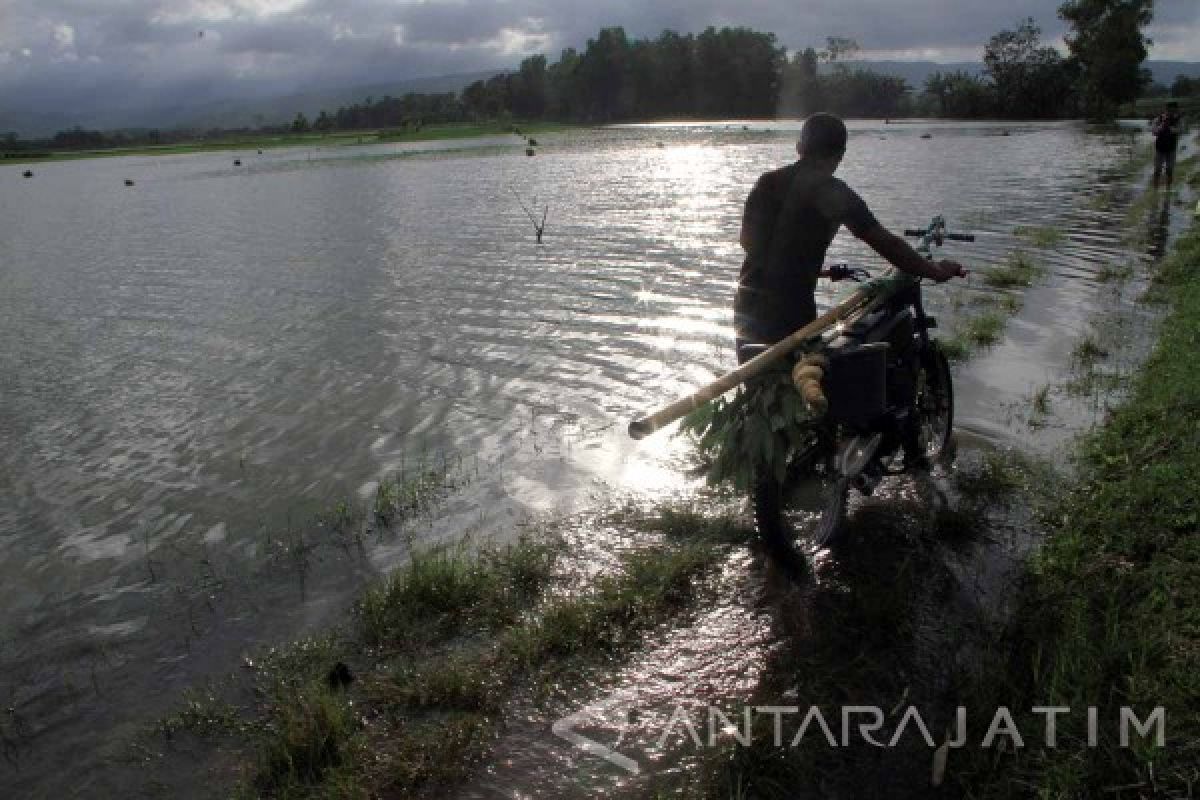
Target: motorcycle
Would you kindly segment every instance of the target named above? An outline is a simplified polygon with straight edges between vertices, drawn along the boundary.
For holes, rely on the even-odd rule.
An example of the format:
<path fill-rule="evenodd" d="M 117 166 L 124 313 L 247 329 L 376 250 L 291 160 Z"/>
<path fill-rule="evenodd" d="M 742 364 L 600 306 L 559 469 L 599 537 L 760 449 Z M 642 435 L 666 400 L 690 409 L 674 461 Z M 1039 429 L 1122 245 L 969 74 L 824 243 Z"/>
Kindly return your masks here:
<path fill-rule="evenodd" d="M 751 498 L 758 532 L 771 553 L 793 560 L 805 550 L 804 538 L 820 549 L 832 545 L 843 531 L 847 510 L 855 495 L 870 496 L 885 476 L 925 470 L 944 456 L 950 445 L 954 415 L 953 384 L 947 358 L 930 333 L 938 324 L 924 309 L 921 278 L 890 270 L 883 278 L 887 286 L 868 309 L 848 324 L 838 325 L 792 356 L 802 366 L 819 364 L 819 382 L 826 412 L 813 422 L 807 441 L 793 450 L 784 479 L 764 474 L 755 477 Z M 915 249 L 929 259 L 944 240 L 974 241 L 973 235 L 948 233 L 944 217 L 936 216 L 926 228 L 905 230 L 905 235 L 920 239 Z M 863 281 L 871 277 L 868 271 L 836 264 L 821 273 L 832 280 Z M 756 345 L 742 355 L 756 355 Z"/>

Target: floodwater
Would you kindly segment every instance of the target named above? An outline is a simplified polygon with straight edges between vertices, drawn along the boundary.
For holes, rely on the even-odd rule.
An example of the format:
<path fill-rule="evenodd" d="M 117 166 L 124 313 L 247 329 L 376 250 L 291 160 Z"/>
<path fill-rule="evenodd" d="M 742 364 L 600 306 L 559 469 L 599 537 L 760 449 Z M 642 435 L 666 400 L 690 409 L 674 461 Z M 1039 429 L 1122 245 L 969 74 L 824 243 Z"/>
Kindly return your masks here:
<path fill-rule="evenodd" d="M 790 160 L 796 125 L 732 123 L 616 127 L 544 135 L 533 159 L 515 136 L 464 142 L 102 159 L 34 165 L 35 178 L 21 179 L 24 166 L 0 166 L 0 699 L 0 785 L 8 796 L 106 796 L 140 785 L 127 737 L 177 705 L 184 688 L 220 679 L 254 649 L 338 620 L 362 583 L 402 560 L 412 542 L 454 537 L 468 529 L 507 530 L 528 512 L 595 507 L 613 494 L 671 492 L 688 485 L 679 468 L 680 443 L 663 434 L 639 444 L 624 438 L 627 420 L 717 376 L 732 365 L 730 301 L 740 259 L 736 242 L 742 201 L 758 174 Z M 1125 242 L 1121 226 L 1137 180 L 1119 169 L 1145 133 L 1089 130 L 1078 124 L 881 124 L 855 123 L 842 175 L 892 229 L 924 225 L 935 212 L 978 241 L 945 248 L 944 255 L 986 269 L 1020 246 L 1047 267 L 998 343 L 957 370 L 958 431 L 965 447 L 1022 447 L 1052 457 L 1105 410 L 1102 397 L 1055 391 L 1050 412 L 1029 425 L 1030 395 L 1063 379 L 1080 336 L 1103 334 L 1127 344 L 1131 362 L 1144 350 L 1153 317 L 1133 303 L 1152 253 L 1187 213 L 1166 195 L 1147 212 L 1146 242 Z M 404 537 L 368 537 L 363 550 L 339 547 L 313 530 L 312 514 L 347 495 L 369 502 L 380 476 L 414 470 L 446 458 L 465 485 Z M 964 285 L 929 289 L 926 300 L 945 330 L 979 309 L 977 298 L 996 292 L 976 277 Z M 743 672 L 719 678 L 734 687 L 751 681 L 763 623 L 749 601 L 730 605 L 749 625 Z M 878 268 L 864 247 L 843 233 L 830 258 Z M 1020 226 L 1052 226 L 1066 237 L 1053 247 L 1037 247 L 1013 233 Z M 526 208 L 539 218 L 548 207 L 544 241 L 538 246 Z M 1129 266 L 1129 279 L 1113 284 L 1104 270 Z"/>

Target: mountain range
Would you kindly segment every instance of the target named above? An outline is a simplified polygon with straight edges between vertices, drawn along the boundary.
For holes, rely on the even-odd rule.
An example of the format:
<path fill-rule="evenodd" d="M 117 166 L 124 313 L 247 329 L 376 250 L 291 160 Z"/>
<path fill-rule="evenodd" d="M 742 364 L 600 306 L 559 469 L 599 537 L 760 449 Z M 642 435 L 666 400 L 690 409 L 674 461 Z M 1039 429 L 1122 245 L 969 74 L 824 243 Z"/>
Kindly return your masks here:
<path fill-rule="evenodd" d="M 179 93 L 163 96 L 127 99 L 121 105 L 112 104 L 112 98 L 98 97 L 71 103 L 69 112 L 55 105 L 30 103 L 23 109 L 10 101 L 8 108 L 0 107 L 0 133 L 12 131 L 25 138 L 45 136 L 76 126 L 101 130 L 159 128 L 163 129 L 182 128 L 199 129 L 256 127 L 290 122 L 299 111 L 312 119 L 322 110 L 331 111 L 363 101 L 368 97 L 399 96 L 408 93 L 456 92 L 475 81 L 507 70 L 500 68 L 491 71 L 409 79 L 290 93 L 250 84 L 222 92 L 221 87 L 213 87 L 205 99 L 189 103 L 179 99 Z M 846 66 L 866 68 L 903 78 L 913 89 L 920 89 L 931 72 L 963 71 L 977 75 L 983 72 L 982 62 L 939 63 L 930 61 L 846 61 Z M 1200 62 L 1146 61 L 1155 81 L 1168 86 L 1179 75 L 1200 79 Z"/>

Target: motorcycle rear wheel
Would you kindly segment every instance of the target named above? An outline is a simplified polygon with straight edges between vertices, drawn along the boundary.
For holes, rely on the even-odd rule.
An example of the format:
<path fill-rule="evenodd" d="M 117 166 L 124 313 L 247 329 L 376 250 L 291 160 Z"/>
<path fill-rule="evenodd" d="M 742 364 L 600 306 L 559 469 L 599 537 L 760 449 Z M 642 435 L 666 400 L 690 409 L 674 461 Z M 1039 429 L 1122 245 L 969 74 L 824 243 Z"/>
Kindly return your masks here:
<path fill-rule="evenodd" d="M 812 547 L 821 548 L 832 545 L 841 533 L 846 516 L 849 484 L 846 479 L 838 477 L 818 463 L 817 453 L 811 450 L 794 460 L 787 479 L 781 483 L 773 476 L 759 476 L 752 490 L 752 502 L 757 530 L 770 556 L 785 567 L 794 568 L 804 565 L 805 551 Z"/>

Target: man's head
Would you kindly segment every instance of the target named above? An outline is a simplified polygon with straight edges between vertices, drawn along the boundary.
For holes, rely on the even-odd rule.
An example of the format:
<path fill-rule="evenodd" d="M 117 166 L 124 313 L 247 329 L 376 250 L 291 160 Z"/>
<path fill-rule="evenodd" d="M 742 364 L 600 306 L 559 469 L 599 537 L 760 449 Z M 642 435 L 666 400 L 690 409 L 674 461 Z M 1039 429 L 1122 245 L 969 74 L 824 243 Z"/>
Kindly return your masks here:
<path fill-rule="evenodd" d="M 841 119 L 828 113 L 816 113 L 809 117 L 803 125 L 797 146 L 797 152 L 802 160 L 829 167 L 831 172 L 838 166 L 845 152 L 848 134 L 845 125 Z"/>

